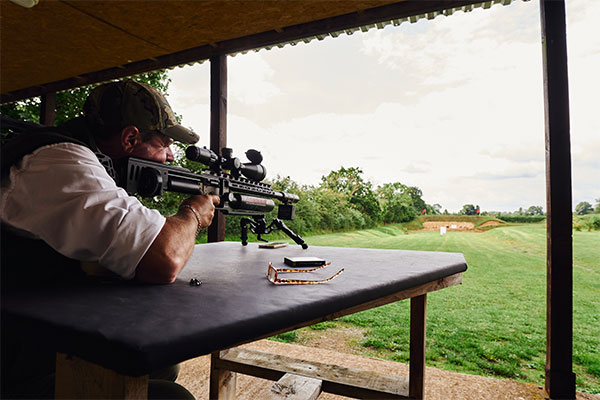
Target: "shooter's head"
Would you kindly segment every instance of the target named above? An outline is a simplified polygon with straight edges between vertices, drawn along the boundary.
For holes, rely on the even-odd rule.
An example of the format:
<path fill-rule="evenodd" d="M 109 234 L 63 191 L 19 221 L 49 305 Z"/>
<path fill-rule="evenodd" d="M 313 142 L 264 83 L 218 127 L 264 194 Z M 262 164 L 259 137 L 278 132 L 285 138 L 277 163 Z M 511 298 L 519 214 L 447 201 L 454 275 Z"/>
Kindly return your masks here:
<path fill-rule="evenodd" d="M 146 133 L 158 132 L 176 141 L 188 144 L 196 143 L 199 139 L 198 135 L 189 129 L 184 127 L 179 124 L 166 98 L 154 88 L 146 84 L 130 80 L 103 84 L 93 89 L 89 95 L 84 105 L 84 115 L 87 123 L 98 138 L 106 140 L 117 132 L 121 132 L 125 127 L 134 126 L 141 132 Z"/>

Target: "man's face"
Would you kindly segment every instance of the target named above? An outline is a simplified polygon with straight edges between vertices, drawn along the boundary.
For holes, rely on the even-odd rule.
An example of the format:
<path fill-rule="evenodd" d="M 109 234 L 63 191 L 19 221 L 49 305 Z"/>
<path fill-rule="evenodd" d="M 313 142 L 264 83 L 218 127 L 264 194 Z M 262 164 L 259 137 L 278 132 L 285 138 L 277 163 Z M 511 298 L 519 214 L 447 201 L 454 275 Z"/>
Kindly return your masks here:
<path fill-rule="evenodd" d="M 130 156 L 163 163 L 174 161 L 174 157 L 170 146 L 174 140 L 160 133 L 151 133 L 144 139 L 147 139 L 136 144 Z"/>

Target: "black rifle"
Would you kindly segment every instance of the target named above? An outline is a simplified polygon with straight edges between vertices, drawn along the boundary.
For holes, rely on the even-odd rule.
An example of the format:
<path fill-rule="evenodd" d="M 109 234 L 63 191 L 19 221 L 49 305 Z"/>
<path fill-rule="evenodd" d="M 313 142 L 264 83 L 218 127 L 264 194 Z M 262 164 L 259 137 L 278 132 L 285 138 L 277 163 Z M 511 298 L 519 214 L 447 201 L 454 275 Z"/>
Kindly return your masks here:
<path fill-rule="evenodd" d="M 143 197 L 159 196 L 165 191 L 195 195 L 202 194 L 214 194 L 220 196 L 220 205 L 215 209 L 227 215 L 238 215 L 243 216 L 240 223 L 242 244 L 247 246 L 248 230 L 257 235 L 258 240 L 267 241 L 261 236 L 280 229 L 304 249 L 309 248 L 301 237 L 288 228 L 282 220 L 293 220 L 295 211 L 294 204 L 300 199 L 297 195 L 273 190 L 271 185 L 261 182 L 266 176 L 266 170 L 262 163 L 262 155 L 257 150 L 247 150 L 246 155 L 251 162 L 243 163 L 232 155 L 232 150 L 228 148 L 222 149 L 222 158 L 211 150 L 190 145 L 186 150 L 186 156 L 189 160 L 199 162 L 210 168 L 199 173 L 195 173 L 183 167 L 173 166 L 136 158 L 130 158 L 124 175 L 119 181 L 129 194 L 138 194 Z M 274 199 L 279 200 L 278 217 L 267 225 L 264 215 L 275 207 Z"/>

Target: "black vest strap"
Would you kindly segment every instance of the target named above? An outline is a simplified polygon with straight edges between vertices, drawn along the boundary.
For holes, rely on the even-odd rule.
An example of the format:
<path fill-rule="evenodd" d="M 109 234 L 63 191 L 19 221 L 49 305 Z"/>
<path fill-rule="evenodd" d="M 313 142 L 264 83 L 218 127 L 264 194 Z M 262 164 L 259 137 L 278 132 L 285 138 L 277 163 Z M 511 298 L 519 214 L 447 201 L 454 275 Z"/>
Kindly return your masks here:
<path fill-rule="evenodd" d="M 85 275 L 81 269 L 79 261 L 68 258 L 57 252 L 43 241 L 24 237 L 17 234 L 8 226 L 2 223 L 1 236 L 1 276 L 3 288 L 15 286 L 38 284 L 76 279 L 80 279 Z M 7 179 L 11 167 L 19 163 L 24 156 L 33 152 L 38 148 L 48 145 L 67 142 L 79 144 L 93 149 L 88 140 L 88 132 L 85 127 L 82 120 L 76 120 L 69 124 L 69 129 L 46 127 L 42 126 L 19 133 L 16 137 L 1 147 L 1 154 L 2 180 Z"/>

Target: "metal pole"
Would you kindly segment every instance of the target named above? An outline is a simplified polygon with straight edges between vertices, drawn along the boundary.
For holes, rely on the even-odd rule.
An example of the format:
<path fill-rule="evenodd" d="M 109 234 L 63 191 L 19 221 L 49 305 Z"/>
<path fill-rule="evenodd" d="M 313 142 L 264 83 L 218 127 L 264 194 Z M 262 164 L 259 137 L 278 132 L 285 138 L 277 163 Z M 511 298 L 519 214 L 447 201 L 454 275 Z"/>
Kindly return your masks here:
<path fill-rule="evenodd" d="M 573 325 L 572 319 L 573 309 L 572 215 L 572 196 L 569 107 L 566 39 L 565 0 L 540 0 L 544 78 L 546 176 L 547 220 L 547 328 L 545 388 L 550 398 L 575 399 L 575 375 L 572 371 Z"/>

